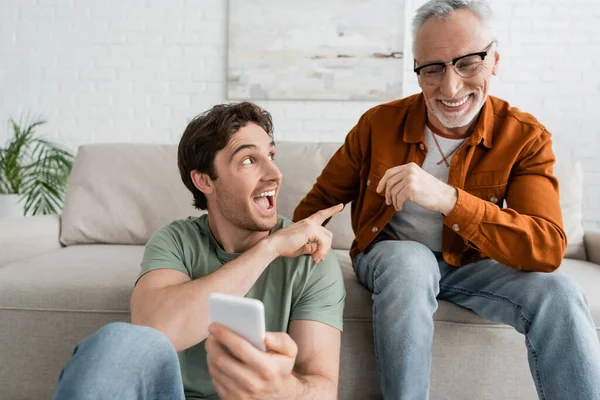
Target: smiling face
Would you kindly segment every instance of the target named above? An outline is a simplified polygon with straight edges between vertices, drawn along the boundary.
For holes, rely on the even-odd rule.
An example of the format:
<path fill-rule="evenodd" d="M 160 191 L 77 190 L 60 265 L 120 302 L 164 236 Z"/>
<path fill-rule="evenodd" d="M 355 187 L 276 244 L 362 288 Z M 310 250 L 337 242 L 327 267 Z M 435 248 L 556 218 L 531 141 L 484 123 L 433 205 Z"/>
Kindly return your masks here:
<path fill-rule="evenodd" d="M 461 134 L 467 131 L 475 121 L 488 96 L 491 77 L 496 74 L 498 69 L 499 55 L 495 44 L 484 60 L 482 70 L 473 77 L 463 78 L 456 73 L 452 66 L 447 66 L 443 80 L 438 85 L 426 85 L 419 76 L 419 82 L 427 105 L 429 121 L 437 128 L 448 133 Z M 470 11 L 466 10 L 456 10 L 446 17 L 442 19 L 435 17 L 429 18 L 418 31 L 415 40 L 415 59 L 418 65 L 424 65 L 435 62 L 447 62 L 457 57 L 464 55 L 483 51 L 493 39 L 490 33 L 482 23 L 479 17 Z"/>
<path fill-rule="evenodd" d="M 209 214 L 219 213 L 222 219 L 234 226 L 250 232 L 263 231 L 269 231 L 277 225 L 276 201 L 282 177 L 281 173 L 274 162 L 275 150 L 274 142 L 264 129 L 253 123 L 248 123 L 233 135 L 224 149 L 217 153 L 214 162 L 217 178 L 213 180 L 214 186 L 214 193 L 207 194 Z"/>

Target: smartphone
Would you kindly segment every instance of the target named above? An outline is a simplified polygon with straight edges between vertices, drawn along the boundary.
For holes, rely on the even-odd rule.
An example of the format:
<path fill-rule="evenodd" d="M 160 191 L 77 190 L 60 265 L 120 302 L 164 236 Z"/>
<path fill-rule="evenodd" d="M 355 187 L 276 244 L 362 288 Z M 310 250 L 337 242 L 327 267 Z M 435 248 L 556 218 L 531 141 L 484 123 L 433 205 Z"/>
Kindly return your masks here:
<path fill-rule="evenodd" d="M 211 293 L 208 297 L 209 310 L 211 323 L 218 323 L 226 327 L 245 339 L 261 351 L 266 351 L 265 340 L 266 329 L 265 324 L 264 307 L 263 303 L 259 300 L 219 293 Z"/>

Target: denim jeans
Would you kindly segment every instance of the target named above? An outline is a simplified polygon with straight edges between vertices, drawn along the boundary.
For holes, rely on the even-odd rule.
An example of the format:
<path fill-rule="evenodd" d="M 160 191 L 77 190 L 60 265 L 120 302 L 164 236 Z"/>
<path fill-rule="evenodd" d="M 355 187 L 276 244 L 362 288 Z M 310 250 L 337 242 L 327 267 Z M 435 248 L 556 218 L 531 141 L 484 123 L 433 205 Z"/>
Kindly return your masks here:
<path fill-rule="evenodd" d="M 113 400 L 117 399 L 138 400 L 181 400 L 185 399 L 179 362 L 176 351 L 169 339 L 157 330 L 125 323 L 111 323 L 87 338 L 76 347 L 72 358 L 62 371 L 53 399 L 58 400 Z"/>
<path fill-rule="evenodd" d="M 561 270 L 551 273 L 522 272 L 487 259 L 458 268 L 449 265 L 422 244 L 409 241 L 382 241 L 374 245 L 368 252 L 357 255 L 354 260 L 354 270 L 359 279 L 373 294 L 373 324 L 376 356 L 384 399 L 405 400 L 420 400 L 428 398 L 434 325 L 433 316 L 439 300 L 446 300 L 471 310 L 485 319 L 510 325 L 525 336 L 530 370 L 540 399 L 549 400 L 600 400 L 600 347 L 594 323 L 579 285 Z"/>

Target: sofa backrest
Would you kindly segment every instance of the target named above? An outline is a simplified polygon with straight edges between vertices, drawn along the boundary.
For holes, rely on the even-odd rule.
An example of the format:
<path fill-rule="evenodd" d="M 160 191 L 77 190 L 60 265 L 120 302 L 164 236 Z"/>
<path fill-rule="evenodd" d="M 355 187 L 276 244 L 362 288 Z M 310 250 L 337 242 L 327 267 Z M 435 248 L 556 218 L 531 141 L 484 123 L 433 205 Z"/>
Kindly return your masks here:
<path fill-rule="evenodd" d="M 584 240 L 583 215 L 583 171 L 580 162 L 576 160 L 572 154 L 557 152 L 556 156 L 557 160 L 554 169 L 554 174 L 559 181 L 560 195 L 560 201 L 563 219 L 563 224 L 564 230 L 567 236 L 568 245 L 565 257 L 569 258 L 585 260 L 586 254 Z"/>
<path fill-rule="evenodd" d="M 65 245 L 92 243 L 123 244 L 145 244 L 152 233 L 161 226 L 189 215 L 200 215 L 192 206 L 192 196 L 182 182 L 178 173 L 176 145 L 130 144 L 94 144 L 81 146 L 78 151 L 67 189 L 64 207 L 61 217 L 61 230 L 60 241 Z"/>
<path fill-rule="evenodd" d="M 137 144 L 93 144 L 80 146 L 69 183 L 61 221 L 61 242 L 65 245 L 92 243 L 129 244 L 143 245 L 158 228 L 175 220 L 202 213 L 192 207 L 192 195 L 182 183 L 177 167 L 177 145 Z M 283 181 L 278 200 L 278 212 L 291 219 L 295 207 L 310 189 L 327 162 L 341 144 L 330 143 L 278 142 L 276 161 L 283 175 Z M 569 240 L 568 257 L 584 258 L 583 235 L 581 208 L 582 198 L 582 184 L 581 167 L 569 157 L 556 164 L 555 172 L 561 182 L 561 204 L 563 208 L 565 227 Z M 350 204 L 341 213 L 333 218 L 327 226 L 334 234 L 333 248 L 348 249 L 354 237 L 350 222 Z"/>
<path fill-rule="evenodd" d="M 202 213 L 192 207 L 193 196 L 182 183 L 177 166 L 177 145 L 136 144 L 92 144 L 79 147 L 69 183 L 61 219 L 61 242 L 65 245 L 98 243 L 143 245 L 158 228 L 175 220 Z M 277 144 L 277 163 L 284 177 L 278 200 L 278 213 L 291 218 L 295 207 L 312 186 L 318 175 L 340 144 L 324 143 L 300 143 L 282 142 Z M 353 239 L 348 205 L 343 212 L 333 218 L 327 227 L 334 232 L 334 248 L 348 249 Z"/>

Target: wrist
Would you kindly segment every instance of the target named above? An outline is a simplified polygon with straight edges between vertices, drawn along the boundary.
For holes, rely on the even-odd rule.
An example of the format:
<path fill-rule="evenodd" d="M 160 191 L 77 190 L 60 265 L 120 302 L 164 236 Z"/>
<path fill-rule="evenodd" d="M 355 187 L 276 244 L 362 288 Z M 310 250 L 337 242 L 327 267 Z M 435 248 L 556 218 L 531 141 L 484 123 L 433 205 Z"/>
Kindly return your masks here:
<path fill-rule="evenodd" d="M 442 203 L 439 211 L 445 216 L 448 216 L 454 209 L 456 205 L 458 198 L 458 193 L 457 189 L 453 186 L 445 184 L 444 194 L 442 198 Z"/>
<path fill-rule="evenodd" d="M 264 239 L 258 242 L 257 246 L 260 253 L 265 255 L 269 257 L 271 261 L 280 256 L 277 246 L 275 242 L 276 240 L 273 235 L 269 235 Z"/>

